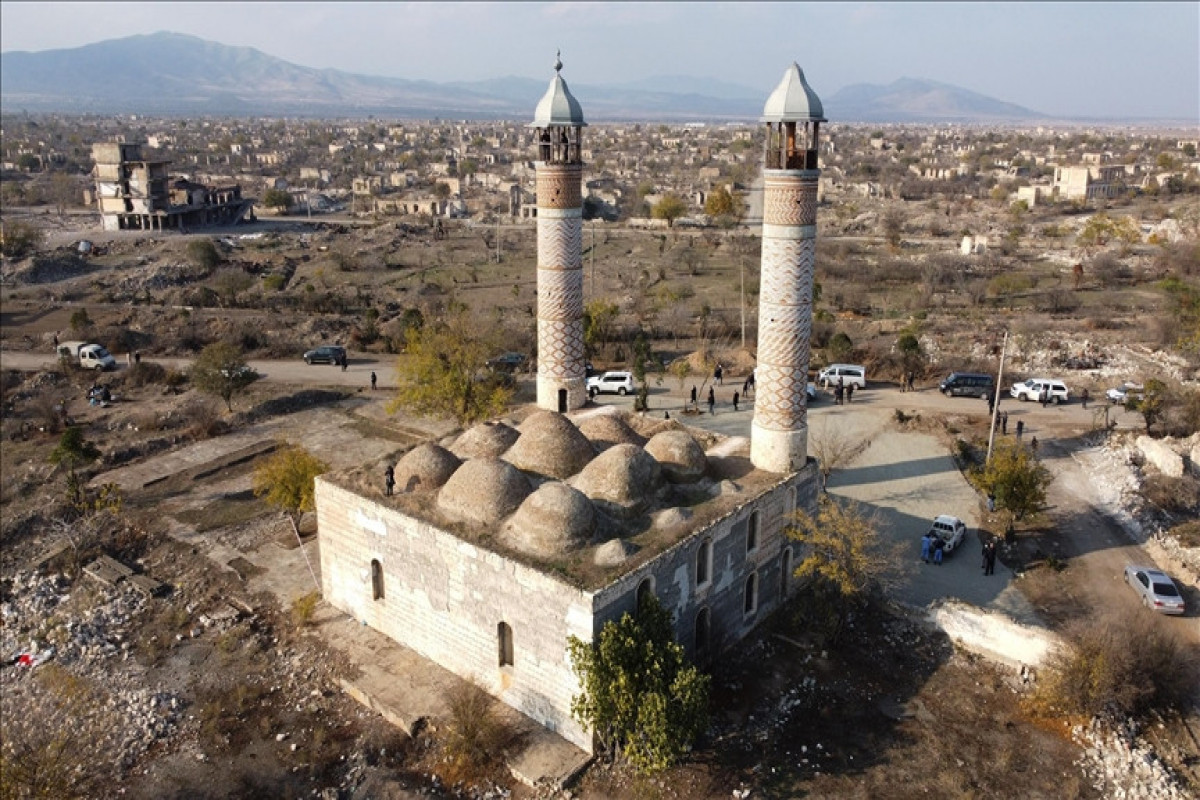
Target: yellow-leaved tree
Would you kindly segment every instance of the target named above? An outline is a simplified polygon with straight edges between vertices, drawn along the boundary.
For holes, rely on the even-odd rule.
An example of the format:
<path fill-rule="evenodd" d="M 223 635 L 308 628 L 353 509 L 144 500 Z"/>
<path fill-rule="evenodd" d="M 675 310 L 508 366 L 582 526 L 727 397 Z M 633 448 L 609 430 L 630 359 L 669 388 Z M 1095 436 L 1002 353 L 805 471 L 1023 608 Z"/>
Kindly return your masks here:
<path fill-rule="evenodd" d="M 315 477 L 328 471 L 328 465 L 301 446 L 286 444 L 276 452 L 260 462 L 254 471 L 252 483 L 254 494 L 269 504 L 284 511 L 292 527 L 318 591 L 320 587 L 303 546 L 298 524 L 299 514 L 315 510 Z"/>

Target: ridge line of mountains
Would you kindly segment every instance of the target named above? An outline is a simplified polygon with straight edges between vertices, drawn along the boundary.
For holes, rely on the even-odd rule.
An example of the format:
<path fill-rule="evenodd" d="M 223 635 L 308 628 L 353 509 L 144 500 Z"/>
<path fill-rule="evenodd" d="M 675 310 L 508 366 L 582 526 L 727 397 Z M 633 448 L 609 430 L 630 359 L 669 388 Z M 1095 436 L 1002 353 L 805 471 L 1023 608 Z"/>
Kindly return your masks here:
<path fill-rule="evenodd" d="M 0 54 L 0 100 L 6 113 L 31 112 L 319 116 L 363 116 L 519 119 L 529 116 L 549 81 L 509 76 L 476 81 L 437 82 L 373 76 L 300 66 L 249 47 L 233 47 L 178 33 L 162 32 L 103 41 L 77 48 Z M 664 76 L 617 84 L 571 84 L 589 120 L 757 120 L 771 86 L 762 91 L 710 78 Z M 1013 122 L 1047 120 L 1048 115 L 958 87 L 925 79 L 901 78 L 886 86 L 857 83 L 822 98 L 827 118 L 841 122 Z"/>

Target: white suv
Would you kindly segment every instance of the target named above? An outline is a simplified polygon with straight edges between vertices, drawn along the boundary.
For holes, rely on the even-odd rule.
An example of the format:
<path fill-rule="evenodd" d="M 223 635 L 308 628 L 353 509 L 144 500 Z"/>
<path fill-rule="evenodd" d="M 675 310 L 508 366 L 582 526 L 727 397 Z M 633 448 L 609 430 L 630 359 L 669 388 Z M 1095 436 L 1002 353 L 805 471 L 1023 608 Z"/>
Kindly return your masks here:
<path fill-rule="evenodd" d="M 860 389 L 865 389 L 866 384 L 864 367 L 860 365 L 840 364 L 832 364 L 819 372 L 817 376 L 817 382 L 823 385 L 827 389 L 837 384 L 840 377 L 843 386 L 853 385 Z"/>
<path fill-rule="evenodd" d="M 635 389 L 632 373 L 625 371 L 610 371 L 587 378 L 586 384 L 590 397 L 603 393 L 614 393 L 622 396 L 633 393 Z"/>
<path fill-rule="evenodd" d="M 1021 401 L 1031 401 L 1040 402 L 1043 390 L 1049 390 L 1049 402 L 1056 404 L 1069 402 L 1069 390 L 1062 381 L 1042 378 L 1032 378 L 1023 382 L 1013 384 L 1010 390 L 1010 396 Z"/>

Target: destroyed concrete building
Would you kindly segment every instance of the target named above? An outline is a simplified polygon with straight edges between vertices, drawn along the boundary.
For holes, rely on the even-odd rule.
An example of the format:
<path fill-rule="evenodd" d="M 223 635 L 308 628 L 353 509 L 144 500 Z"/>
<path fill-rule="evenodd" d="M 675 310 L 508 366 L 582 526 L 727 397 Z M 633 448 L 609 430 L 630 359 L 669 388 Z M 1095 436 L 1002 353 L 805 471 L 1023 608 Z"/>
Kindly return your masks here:
<path fill-rule="evenodd" d="M 680 424 L 593 407 L 575 391 L 585 356 L 575 337 L 583 286 L 576 273 L 583 247 L 579 231 L 582 111 L 557 73 L 535 114 L 538 199 L 539 348 L 552 344 L 556 357 L 538 373 L 538 404 L 512 420 L 481 423 L 458 435 L 412 448 L 394 465 L 395 495 L 385 491 L 382 464 L 316 478 L 316 500 L 323 595 L 330 604 L 482 688 L 587 752 L 593 749 L 592 734 L 571 717 L 571 699 L 580 689 L 567 652 L 568 637 L 594 642 L 605 624 L 635 611 L 650 594 L 671 612 L 675 637 L 696 661 L 711 662 L 787 601 L 800 548 L 786 533 L 794 511 L 815 511 L 819 487 L 817 464 L 807 456 L 806 393 L 816 228 L 817 147 L 822 105 L 793 64 L 763 110 L 768 129 L 756 407 L 750 438 L 720 436 Z"/>
<path fill-rule="evenodd" d="M 95 195 L 104 230 L 184 230 L 203 226 L 236 224 L 244 219 L 253 220 L 253 199 L 243 197 L 240 185 L 209 186 L 180 178 L 172 183 L 168 173 L 169 159 L 148 156 L 142 152 L 142 144 L 123 142 L 99 142 L 93 144 Z"/>

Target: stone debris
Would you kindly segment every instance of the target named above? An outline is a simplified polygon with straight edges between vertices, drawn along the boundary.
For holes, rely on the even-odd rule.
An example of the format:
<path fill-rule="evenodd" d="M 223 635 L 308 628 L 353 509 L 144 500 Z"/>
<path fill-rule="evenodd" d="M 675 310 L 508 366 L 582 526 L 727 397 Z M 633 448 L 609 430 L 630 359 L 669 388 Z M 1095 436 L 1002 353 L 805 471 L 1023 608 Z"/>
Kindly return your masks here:
<path fill-rule="evenodd" d="M 1101 796 L 1123 800 L 1184 800 L 1189 796 L 1149 743 L 1139 735 L 1139 726 L 1131 720 L 1111 721 L 1095 718 L 1086 726 L 1076 726 L 1072 731 L 1072 737 L 1084 750 L 1083 756 L 1076 762 L 1086 778 Z"/>

